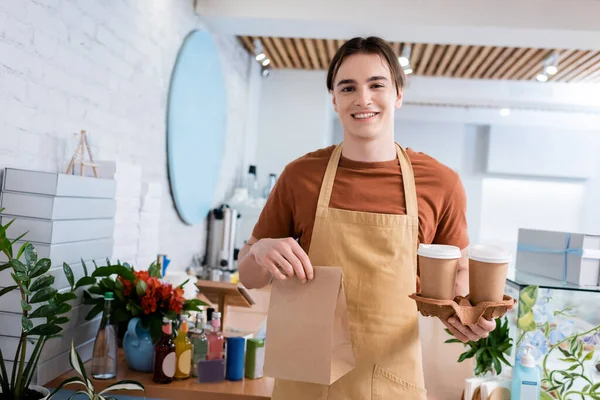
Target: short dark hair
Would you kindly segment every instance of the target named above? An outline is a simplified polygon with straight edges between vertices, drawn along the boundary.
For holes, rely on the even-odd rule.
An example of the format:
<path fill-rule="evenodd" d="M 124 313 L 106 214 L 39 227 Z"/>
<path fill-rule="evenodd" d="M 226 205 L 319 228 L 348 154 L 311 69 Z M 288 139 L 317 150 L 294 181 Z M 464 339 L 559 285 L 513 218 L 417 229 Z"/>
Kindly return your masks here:
<path fill-rule="evenodd" d="M 328 90 L 333 90 L 334 83 L 334 79 L 342 63 L 345 58 L 355 54 L 376 54 L 386 60 L 390 68 L 392 80 L 395 82 L 397 94 L 404 88 L 406 81 L 406 76 L 391 45 L 386 41 L 378 37 L 370 36 L 372 37 L 356 37 L 351 39 L 346 42 L 338 49 L 330 63 L 326 81 Z"/>

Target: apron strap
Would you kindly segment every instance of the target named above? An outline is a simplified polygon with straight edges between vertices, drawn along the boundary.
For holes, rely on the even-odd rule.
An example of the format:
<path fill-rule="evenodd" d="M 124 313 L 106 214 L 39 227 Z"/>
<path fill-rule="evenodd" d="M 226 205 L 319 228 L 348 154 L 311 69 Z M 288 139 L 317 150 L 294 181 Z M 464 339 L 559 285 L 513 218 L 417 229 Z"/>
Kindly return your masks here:
<path fill-rule="evenodd" d="M 412 166 L 408 156 L 403 148 L 396 144 L 397 150 L 397 155 L 400 165 L 403 180 L 404 192 L 406 207 L 406 214 L 409 216 L 418 217 L 418 213 L 416 189 Z M 327 209 L 329 207 L 334 181 L 342 151 L 342 142 L 334 150 L 329 160 L 325 174 L 322 182 L 317 207 Z"/>

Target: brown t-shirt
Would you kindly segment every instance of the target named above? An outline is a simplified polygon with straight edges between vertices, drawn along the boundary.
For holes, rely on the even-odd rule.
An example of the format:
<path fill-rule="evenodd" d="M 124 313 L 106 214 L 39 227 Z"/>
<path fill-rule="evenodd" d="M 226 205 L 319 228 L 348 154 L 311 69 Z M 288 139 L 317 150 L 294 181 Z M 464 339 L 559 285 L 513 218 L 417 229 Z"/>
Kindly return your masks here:
<path fill-rule="evenodd" d="M 308 254 L 320 189 L 327 165 L 335 145 L 306 154 L 288 164 L 278 179 L 269 197 L 253 231 L 253 236 L 258 239 L 292 237 L 299 240 L 301 246 Z M 469 244 L 466 216 L 466 193 L 457 173 L 426 154 L 406 149 L 413 168 L 416 186 L 419 220 L 419 242 L 427 244 L 445 244 L 457 246 L 463 250 Z M 359 162 L 347 159 L 342 156 L 337 170 L 330 203 L 331 208 L 377 213 L 394 214 L 406 214 L 402 177 L 398 160 L 379 162 Z"/>

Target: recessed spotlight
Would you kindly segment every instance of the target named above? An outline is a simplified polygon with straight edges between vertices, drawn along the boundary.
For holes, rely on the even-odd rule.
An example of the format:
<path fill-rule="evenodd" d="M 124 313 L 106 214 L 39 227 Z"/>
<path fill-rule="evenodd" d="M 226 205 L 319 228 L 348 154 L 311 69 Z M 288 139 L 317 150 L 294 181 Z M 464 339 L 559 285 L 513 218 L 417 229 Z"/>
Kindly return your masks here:
<path fill-rule="evenodd" d="M 558 68 L 556 66 L 552 65 L 545 67 L 545 73 L 549 75 L 554 75 L 558 72 Z"/>
<path fill-rule="evenodd" d="M 407 74 L 407 75 L 412 73 L 414 71 L 410 68 L 405 68 L 407 69 L 404 69 L 405 74 Z"/>
<path fill-rule="evenodd" d="M 266 68 L 263 68 L 261 72 L 262 76 L 264 77 L 268 77 L 270 73 L 270 70 Z"/>
<path fill-rule="evenodd" d="M 271 60 L 267 58 L 262 61 L 262 65 L 265 66 L 269 65 L 271 61 Z"/>
<path fill-rule="evenodd" d="M 261 61 L 266 58 L 266 55 L 263 53 L 259 53 L 261 54 L 256 55 L 255 59 L 258 61 Z"/>
<path fill-rule="evenodd" d="M 500 115 L 504 117 L 509 116 L 510 114 L 510 109 L 506 108 L 504 108 L 500 110 Z"/>
<path fill-rule="evenodd" d="M 408 58 L 404 56 L 402 56 L 398 58 L 398 60 L 400 64 L 403 68 L 408 66 L 410 62 Z"/>
<path fill-rule="evenodd" d="M 540 82 L 546 82 L 548 80 L 548 76 L 542 73 L 541 73 L 536 76 L 536 80 Z"/>

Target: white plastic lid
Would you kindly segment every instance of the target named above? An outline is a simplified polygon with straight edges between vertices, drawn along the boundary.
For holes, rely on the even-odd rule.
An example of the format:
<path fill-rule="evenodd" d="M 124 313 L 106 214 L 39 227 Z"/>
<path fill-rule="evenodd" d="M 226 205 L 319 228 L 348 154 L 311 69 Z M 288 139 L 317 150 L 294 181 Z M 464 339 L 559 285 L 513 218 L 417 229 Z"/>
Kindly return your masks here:
<path fill-rule="evenodd" d="M 534 358 L 532 354 L 531 353 L 533 346 L 528 344 L 525 349 L 523 355 L 521 359 L 521 365 L 528 368 L 532 368 L 536 367 L 536 363 Z"/>
<path fill-rule="evenodd" d="M 488 263 L 499 263 L 497 264 L 509 263 L 511 260 L 511 254 L 502 248 L 497 246 L 489 245 L 475 245 L 470 249 L 468 253 L 468 257 L 476 261 Z"/>
<path fill-rule="evenodd" d="M 459 248 L 455 246 L 446 245 L 426 244 L 420 244 L 418 250 L 417 254 L 424 257 L 439 259 L 456 259 L 461 258 L 461 252 Z"/>

